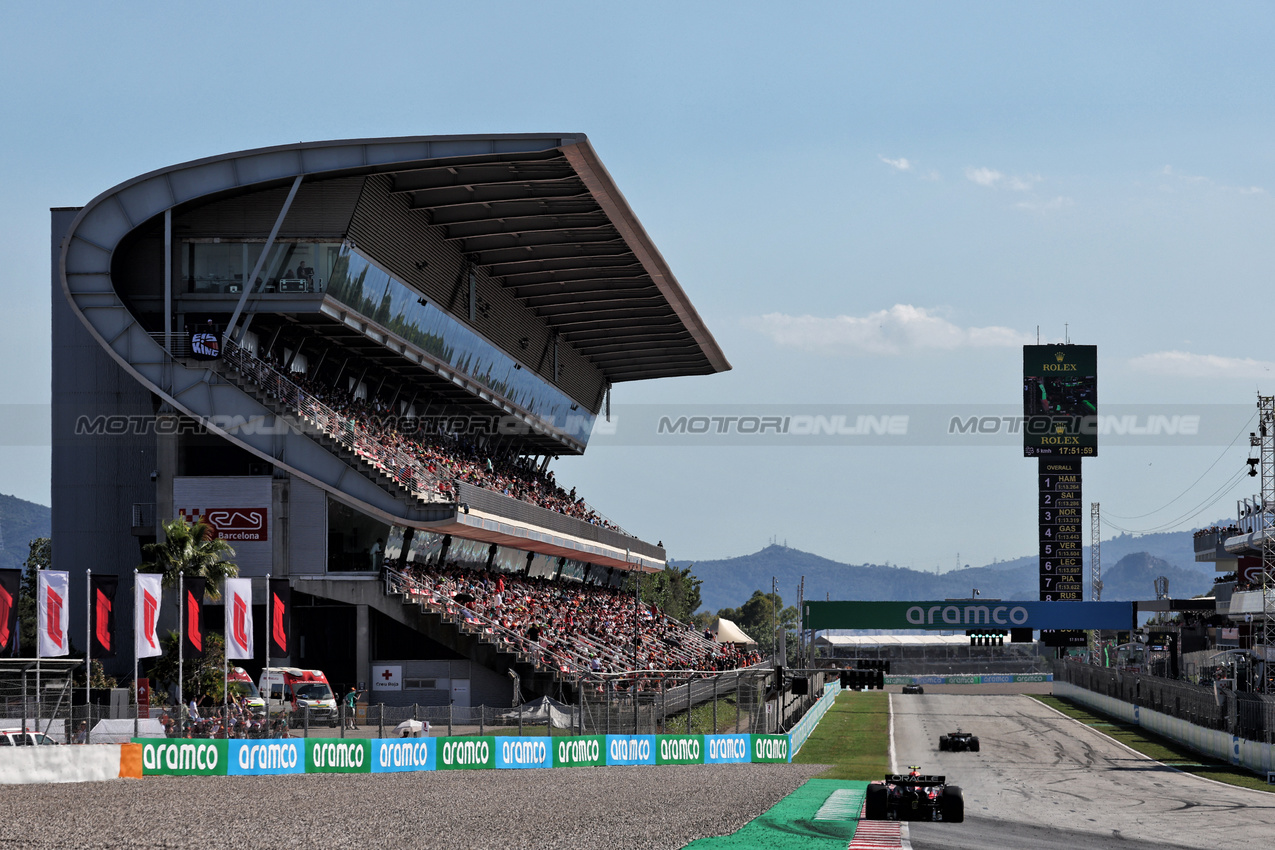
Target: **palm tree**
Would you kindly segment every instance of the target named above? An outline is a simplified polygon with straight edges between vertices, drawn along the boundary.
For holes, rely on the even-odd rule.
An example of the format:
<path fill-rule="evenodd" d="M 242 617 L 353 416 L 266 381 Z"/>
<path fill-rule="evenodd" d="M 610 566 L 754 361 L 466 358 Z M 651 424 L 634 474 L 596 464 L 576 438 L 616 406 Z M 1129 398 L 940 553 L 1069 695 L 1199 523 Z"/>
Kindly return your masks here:
<path fill-rule="evenodd" d="M 166 587 L 176 587 L 179 576 L 205 578 L 207 595 L 214 599 L 220 598 L 220 586 L 223 579 L 238 576 L 238 567 L 234 562 L 224 559 L 235 555 L 234 549 L 225 541 L 215 536 L 212 527 L 199 520 L 192 524 L 180 516 L 163 524 L 165 539 L 161 542 L 146 544 L 142 550 L 147 561 L 139 566 L 140 572 L 163 573 L 162 583 Z"/>

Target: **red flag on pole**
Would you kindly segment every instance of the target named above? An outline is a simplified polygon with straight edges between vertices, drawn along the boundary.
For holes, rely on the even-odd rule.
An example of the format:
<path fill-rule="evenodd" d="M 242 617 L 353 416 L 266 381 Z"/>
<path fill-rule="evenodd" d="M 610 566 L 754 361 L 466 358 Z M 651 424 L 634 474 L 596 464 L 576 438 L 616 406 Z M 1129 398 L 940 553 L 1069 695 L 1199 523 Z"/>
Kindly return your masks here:
<path fill-rule="evenodd" d="M 17 603 L 22 573 L 22 569 L 0 569 L 0 655 L 15 656 L 19 653 Z"/>
<path fill-rule="evenodd" d="M 115 657 L 117 653 L 115 634 L 115 603 L 119 580 L 117 576 L 109 575 L 91 575 L 90 580 L 90 614 L 92 621 L 90 625 L 91 645 L 90 649 L 92 658 L 104 658 Z"/>
<path fill-rule="evenodd" d="M 203 609 L 206 581 L 202 578 L 194 578 L 184 577 L 183 623 L 181 628 L 184 644 L 184 656 L 188 658 L 202 657 Z"/>
<path fill-rule="evenodd" d="M 270 621 L 269 625 L 270 641 L 270 656 L 284 658 L 289 657 L 289 643 L 291 608 L 290 580 L 286 579 L 271 579 L 269 583 Z"/>

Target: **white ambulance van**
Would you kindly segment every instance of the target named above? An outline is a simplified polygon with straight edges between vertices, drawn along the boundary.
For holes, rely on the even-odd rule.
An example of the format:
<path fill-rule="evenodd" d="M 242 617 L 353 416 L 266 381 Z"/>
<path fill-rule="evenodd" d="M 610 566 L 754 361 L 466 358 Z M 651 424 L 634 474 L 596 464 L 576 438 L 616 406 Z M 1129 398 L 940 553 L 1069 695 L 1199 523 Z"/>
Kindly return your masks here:
<path fill-rule="evenodd" d="M 292 667 L 269 667 L 263 669 L 259 682 L 259 688 L 270 714 L 293 713 L 292 721 L 296 726 L 304 723 L 303 714 L 296 713 L 308 708 L 310 724 L 327 723 L 333 727 L 337 726 L 339 718 L 335 696 L 323 672 Z"/>

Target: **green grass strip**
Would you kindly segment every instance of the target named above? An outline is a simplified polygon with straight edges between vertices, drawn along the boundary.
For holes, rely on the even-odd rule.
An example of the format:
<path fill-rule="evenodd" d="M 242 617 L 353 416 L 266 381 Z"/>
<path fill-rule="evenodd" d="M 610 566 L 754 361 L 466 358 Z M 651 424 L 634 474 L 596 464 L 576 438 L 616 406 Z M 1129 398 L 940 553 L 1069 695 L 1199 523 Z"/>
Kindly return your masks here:
<path fill-rule="evenodd" d="M 794 763 L 832 765 L 818 778 L 845 780 L 879 780 L 890 771 L 888 751 L 889 741 L 889 705 L 887 692 L 879 691 L 846 691 L 841 693 L 798 753 L 793 759 Z"/>
<path fill-rule="evenodd" d="M 829 850 L 843 850 L 854 834 L 858 819 L 839 821 L 826 820 L 816 821 L 813 817 L 833 792 L 841 789 L 866 790 L 867 782 L 811 779 L 761 815 L 731 835 L 700 839 L 686 845 L 686 850 Z"/>
<path fill-rule="evenodd" d="M 1263 779 L 1246 770 L 1198 753 L 1186 746 L 1155 734 L 1135 725 L 1112 719 L 1105 715 L 1095 713 L 1081 705 L 1058 697 L 1043 695 L 1031 695 L 1036 699 L 1047 705 L 1146 756 L 1188 773 L 1239 787 L 1261 791 L 1273 791 Z"/>

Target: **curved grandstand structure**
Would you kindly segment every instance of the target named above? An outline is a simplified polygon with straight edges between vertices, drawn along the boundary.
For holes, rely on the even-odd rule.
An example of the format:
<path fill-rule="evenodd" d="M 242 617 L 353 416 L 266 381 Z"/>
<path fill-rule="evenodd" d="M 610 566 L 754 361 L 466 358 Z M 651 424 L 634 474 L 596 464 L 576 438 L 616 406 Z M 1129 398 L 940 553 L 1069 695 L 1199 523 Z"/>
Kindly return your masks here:
<path fill-rule="evenodd" d="M 554 672 L 509 641 L 487 640 L 444 606 L 428 607 L 404 593 L 411 570 L 455 568 L 618 588 L 630 572 L 663 569 L 663 546 L 637 539 L 554 478 L 548 464 L 559 455 L 584 453 L 596 421 L 606 416 L 611 388 L 620 382 L 716 373 L 730 365 L 583 134 L 398 138 L 307 143 L 227 154 L 161 169 L 124 182 L 79 208 L 53 210 L 54 396 L 53 524 L 58 569 L 129 574 L 139 561 L 138 543 L 155 539 L 161 523 L 176 516 L 210 518 L 236 549 L 242 576 L 289 578 L 295 597 L 292 664 L 326 667 L 333 682 L 370 682 L 373 668 L 399 669 L 395 699 L 413 703 L 507 700 L 511 671 L 548 686 Z"/>

